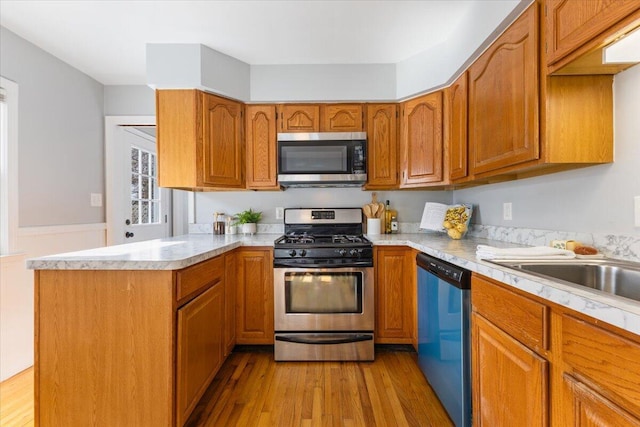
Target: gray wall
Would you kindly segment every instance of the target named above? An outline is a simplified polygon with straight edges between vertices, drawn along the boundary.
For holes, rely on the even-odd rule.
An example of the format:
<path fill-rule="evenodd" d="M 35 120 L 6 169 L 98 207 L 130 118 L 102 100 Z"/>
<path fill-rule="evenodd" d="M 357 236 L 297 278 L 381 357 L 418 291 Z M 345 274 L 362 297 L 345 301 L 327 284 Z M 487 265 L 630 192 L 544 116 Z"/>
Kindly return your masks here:
<path fill-rule="evenodd" d="M 105 222 L 104 208 L 90 207 L 90 193 L 104 193 L 104 148 L 103 85 L 2 27 L 0 31 L 0 75 L 19 84 L 18 166 L 19 172 L 19 227 L 29 226 L 94 223 Z"/>
<path fill-rule="evenodd" d="M 104 87 L 104 113 L 106 116 L 115 115 L 128 115 L 135 116 L 139 115 L 148 116 L 155 116 L 155 93 L 153 89 L 145 85 L 110 85 Z"/>
<path fill-rule="evenodd" d="M 287 190 L 283 192 L 214 192 L 196 193 L 195 209 L 196 213 L 196 223 L 209 223 L 213 221 L 213 212 L 223 212 L 227 214 L 234 214 L 249 208 L 263 212 L 262 223 L 269 224 L 283 223 L 275 218 L 275 207 L 360 207 L 367 203 L 371 202 L 371 192 L 350 188 L 299 188 Z M 398 211 L 398 218 L 400 222 L 419 222 L 426 201 L 450 203 L 452 199 L 451 192 L 430 191 L 378 191 L 378 201 L 383 202 L 389 198 L 392 207 Z"/>
<path fill-rule="evenodd" d="M 640 227 L 635 227 L 633 220 L 633 197 L 640 195 L 640 64 L 614 77 L 615 160 L 613 164 L 593 166 L 576 170 L 516 181 L 482 186 L 453 192 L 455 202 L 472 202 L 476 207 L 474 222 L 486 225 L 497 225 L 567 231 L 639 235 Z M 504 202 L 513 202 L 513 221 L 502 220 L 502 207 Z"/>

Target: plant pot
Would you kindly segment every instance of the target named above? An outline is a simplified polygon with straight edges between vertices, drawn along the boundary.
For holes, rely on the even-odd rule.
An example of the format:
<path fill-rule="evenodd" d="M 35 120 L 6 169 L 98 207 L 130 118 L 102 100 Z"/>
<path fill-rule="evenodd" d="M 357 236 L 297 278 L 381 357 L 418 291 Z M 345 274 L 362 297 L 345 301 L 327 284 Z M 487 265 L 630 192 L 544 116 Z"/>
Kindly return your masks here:
<path fill-rule="evenodd" d="M 241 231 L 244 235 L 248 234 L 252 235 L 256 233 L 257 228 L 257 224 L 255 223 L 244 223 L 246 224 L 241 224 Z"/>

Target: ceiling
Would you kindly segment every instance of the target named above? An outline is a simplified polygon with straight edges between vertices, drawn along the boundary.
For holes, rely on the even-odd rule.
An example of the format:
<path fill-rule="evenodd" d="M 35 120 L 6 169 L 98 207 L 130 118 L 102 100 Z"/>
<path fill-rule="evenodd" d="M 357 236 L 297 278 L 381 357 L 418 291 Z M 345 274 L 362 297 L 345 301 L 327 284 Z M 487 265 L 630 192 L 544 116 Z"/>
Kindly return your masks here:
<path fill-rule="evenodd" d="M 279 1 L 167 1 L 30 0 L 0 0 L 0 24 L 15 33 L 106 85 L 133 84 L 146 84 L 145 56 L 147 43 L 199 43 L 250 64 L 365 64 L 398 63 L 441 43 L 454 32 L 479 3 L 504 3 L 505 9 L 513 7 L 513 2 L 501 0 L 353 1 L 332 0 L 328 1 L 299 0 Z"/>

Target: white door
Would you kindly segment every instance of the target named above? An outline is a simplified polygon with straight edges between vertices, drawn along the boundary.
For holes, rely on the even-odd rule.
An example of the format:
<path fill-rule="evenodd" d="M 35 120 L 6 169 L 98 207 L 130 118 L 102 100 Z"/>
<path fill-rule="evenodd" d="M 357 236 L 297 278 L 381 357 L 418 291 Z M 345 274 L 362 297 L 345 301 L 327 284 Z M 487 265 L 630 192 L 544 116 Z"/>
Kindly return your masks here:
<path fill-rule="evenodd" d="M 157 186 L 157 161 L 155 139 L 155 124 L 143 121 L 137 124 L 116 124 L 107 122 L 106 135 L 107 156 L 106 168 L 107 190 L 107 244 L 112 245 L 167 237 L 171 235 L 171 190 Z"/>

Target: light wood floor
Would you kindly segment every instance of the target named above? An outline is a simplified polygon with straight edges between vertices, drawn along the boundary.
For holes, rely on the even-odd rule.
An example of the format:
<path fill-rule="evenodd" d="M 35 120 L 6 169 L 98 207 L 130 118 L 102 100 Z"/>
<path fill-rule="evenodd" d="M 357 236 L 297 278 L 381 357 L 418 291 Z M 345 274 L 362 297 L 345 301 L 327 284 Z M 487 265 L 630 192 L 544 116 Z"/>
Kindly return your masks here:
<path fill-rule="evenodd" d="M 226 361 L 186 425 L 190 427 L 231 426 L 429 426 L 445 427 L 453 425 L 417 366 L 414 353 L 384 351 L 376 352 L 376 362 L 274 362 L 272 352 L 235 352 Z M 0 427 L 33 426 L 33 370 L 30 369 L 0 384 Z"/>
<path fill-rule="evenodd" d="M 226 361 L 186 425 L 190 427 L 231 426 L 429 426 L 445 427 L 453 425 L 417 366 L 415 353 L 382 351 L 376 353 L 376 362 L 274 362 L 272 352 L 246 353 L 236 352 Z"/>
<path fill-rule="evenodd" d="M 34 426 L 34 406 L 33 387 L 34 383 L 33 374 L 33 368 L 30 368 L 0 383 L 0 426 L 5 427 Z"/>

